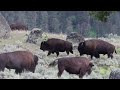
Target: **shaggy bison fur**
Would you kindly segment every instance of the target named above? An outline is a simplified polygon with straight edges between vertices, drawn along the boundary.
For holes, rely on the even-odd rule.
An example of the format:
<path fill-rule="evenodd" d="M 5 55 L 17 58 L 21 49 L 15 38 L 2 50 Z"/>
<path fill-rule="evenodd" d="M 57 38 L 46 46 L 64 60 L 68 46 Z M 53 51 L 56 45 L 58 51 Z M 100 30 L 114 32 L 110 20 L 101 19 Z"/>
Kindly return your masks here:
<path fill-rule="evenodd" d="M 100 58 L 100 55 L 98 54 L 103 54 L 103 55 L 107 54 L 109 59 L 110 57 L 113 58 L 113 54 L 114 52 L 117 53 L 115 49 L 115 46 L 105 41 L 98 39 L 90 39 L 92 40 L 87 40 L 83 42 L 79 43 L 78 50 L 80 54 L 80 56 L 84 54 L 91 55 L 91 59 L 94 55 L 94 57 L 99 58 Z"/>
<path fill-rule="evenodd" d="M 15 73 L 18 74 L 18 73 L 22 73 L 23 70 L 30 71 L 34 73 L 35 71 L 36 66 L 38 63 L 38 57 L 37 56 L 32 54 L 31 52 L 25 51 L 16 51 L 12 52 L 4 53 L 0 54 L 0 71 L 4 71 L 5 67 L 6 68 L 10 70 L 11 69 L 15 69 Z"/>
<path fill-rule="evenodd" d="M 67 55 L 68 53 L 68 56 L 70 51 L 73 55 L 73 48 L 72 43 L 71 43 L 67 41 L 62 40 L 60 39 L 53 38 L 49 39 L 46 41 L 41 42 L 41 44 L 40 49 L 44 51 L 47 50 L 45 51 L 50 51 L 48 53 L 48 57 L 52 52 L 54 55 L 54 51 L 57 55 L 58 57 L 60 51 L 61 52 L 65 52 L 66 50 Z"/>
<path fill-rule="evenodd" d="M 90 75 L 92 71 L 91 68 L 94 66 L 93 63 L 89 62 L 91 61 L 84 57 L 66 57 L 64 58 L 60 58 L 50 63 L 49 66 L 54 66 L 58 64 L 58 68 L 59 72 L 58 73 L 58 77 L 60 77 L 65 69 L 69 74 L 74 74 L 79 75 L 79 78 L 83 78 L 83 76 L 87 73 Z"/>

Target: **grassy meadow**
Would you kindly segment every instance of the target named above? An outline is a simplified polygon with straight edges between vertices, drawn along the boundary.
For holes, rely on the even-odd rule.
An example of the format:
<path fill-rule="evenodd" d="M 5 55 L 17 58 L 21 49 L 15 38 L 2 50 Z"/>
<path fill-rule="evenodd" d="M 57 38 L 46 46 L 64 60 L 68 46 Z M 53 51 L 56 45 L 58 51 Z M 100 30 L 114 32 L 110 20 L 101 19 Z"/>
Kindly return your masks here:
<path fill-rule="evenodd" d="M 26 71 L 24 72 L 20 75 L 15 74 L 14 71 L 15 70 L 10 70 L 10 71 L 7 69 L 6 68 L 4 72 L 0 72 L 0 79 L 78 79 L 80 78 L 76 75 L 69 75 L 65 70 L 63 73 L 61 77 L 59 78 L 57 77 L 58 69 L 57 71 L 57 66 L 55 67 L 48 67 L 48 64 L 53 61 L 57 58 L 61 57 L 78 56 L 79 56 L 79 51 L 78 53 L 77 49 L 74 49 L 74 54 L 69 54 L 68 56 L 65 52 L 61 53 L 61 51 L 59 57 L 56 57 L 56 54 L 52 54 L 49 56 L 47 56 L 47 51 L 44 52 L 38 48 L 40 48 L 40 43 L 35 45 L 36 44 L 26 43 L 27 35 L 28 33 L 29 35 L 29 31 L 12 31 L 11 33 L 11 37 L 8 39 L 0 39 L 0 53 L 7 52 L 15 51 L 20 50 L 26 50 L 30 51 L 35 54 L 39 57 L 39 62 L 36 68 L 36 69 L 35 73 L 28 72 Z M 99 38 L 101 39 L 109 42 L 115 45 L 116 46 L 117 54 L 113 53 L 114 57 L 113 59 L 107 58 L 107 55 L 103 56 L 102 54 L 100 59 L 98 59 L 92 58 L 94 59 L 90 62 L 93 62 L 95 65 L 91 74 L 92 75 L 86 75 L 82 78 L 85 79 L 108 79 L 109 77 L 109 75 L 112 69 L 119 68 L 120 66 L 120 37 L 118 36 L 111 35 L 110 37 L 106 38 Z M 66 35 L 61 34 L 57 34 L 43 33 L 42 39 L 38 41 L 41 42 L 42 40 L 46 40 L 46 39 L 54 37 L 55 38 L 59 38 L 64 40 L 66 39 Z M 89 56 L 83 55 L 86 57 L 90 58 Z M 85 38 L 86 40 L 90 38 Z M 76 45 L 78 44 L 73 44 Z"/>

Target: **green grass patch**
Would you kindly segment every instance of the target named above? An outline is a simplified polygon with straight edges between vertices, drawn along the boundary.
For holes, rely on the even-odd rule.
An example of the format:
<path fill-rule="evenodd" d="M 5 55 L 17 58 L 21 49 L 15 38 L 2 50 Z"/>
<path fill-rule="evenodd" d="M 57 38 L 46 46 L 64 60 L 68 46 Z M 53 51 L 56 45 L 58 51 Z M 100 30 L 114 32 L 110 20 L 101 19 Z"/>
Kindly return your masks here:
<path fill-rule="evenodd" d="M 100 72 L 99 70 L 100 74 L 104 75 L 110 72 L 110 69 L 106 66 L 102 67 L 100 67 Z"/>

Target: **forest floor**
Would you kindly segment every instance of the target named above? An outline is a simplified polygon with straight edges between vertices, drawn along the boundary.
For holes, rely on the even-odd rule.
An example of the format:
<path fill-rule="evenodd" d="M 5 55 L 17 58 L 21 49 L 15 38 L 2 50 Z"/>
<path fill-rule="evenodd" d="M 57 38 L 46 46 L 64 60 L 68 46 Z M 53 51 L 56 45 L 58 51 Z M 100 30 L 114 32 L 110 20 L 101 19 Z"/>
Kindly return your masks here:
<path fill-rule="evenodd" d="M 60 78 L 57 77 L 58 70 L 56 65 L 56 67 L 48 67 L 48 64 L 58 58 L 63 57 L 79 56 L 79 53 L 76 48 L 74 51 L 74 54 L 69 54 L 68 56 L 65 52 L 61 53 L 57 58 L 56 54 L 52 54 L 49 56 L 47 56 L 48 51 L 42 52 L 44 51 L 40 50 L 40 44 L 34 45 L 36 44 L 26 43 L 27 35 L 25 35 L 30 33 L 26 31 L 12 31 L 11 33 L 11 37 L 8 39 L 0 39 L 0 53 L 9 52 L 20 50 L 26 50 L 30 51 L 34 54 L 36 54 L 39 58 L 39 62 L 36 68 L 35 73 L 24 71 L 20 76 L 18 73 L 18 75 L 14 73 L 14 70 L 10 70 L 10 71 L 7 69 L 6 68 L 4 72 L 0 72 L 0 79 L 78 79 L 80 78 L 76 75 L 69 75 L 65 70 Z M 107 55 L 103 56 L 102 54 L 100 58 L 101 59 L 97 59 L 93 58 L 92 62 L 93 62 L 95 66 L 92 68 L 92 72 L 91 75 L 86 75 L 82 78 L 85 79 L 108 79 L 109 77 L 109 75 L 112 69 L 119 68 L 120 68 L 120 37 L 118 36 L 106 38 L 99 38 L 101 39 L 109 42 L 115 45 L 116 46 L 117 54 L 114 53 L 113 55 L 114 57 L 113 59 L 107 58 Z M 54 37 L 55 38 L 59 38 L 64 40 L 66 39 L 66 35 L 60 34 L 54 34 L 44 33 L 41 41 L 47 39 L 45 38 L 50 38 Z M 88 57 L 89 59 L 89 56 L 84 55 L 84 57 Z M 91 39 L 89 38 L 84 38 L 87 39 Z M 77 45 L 76 43 L 75 45 Z"/>

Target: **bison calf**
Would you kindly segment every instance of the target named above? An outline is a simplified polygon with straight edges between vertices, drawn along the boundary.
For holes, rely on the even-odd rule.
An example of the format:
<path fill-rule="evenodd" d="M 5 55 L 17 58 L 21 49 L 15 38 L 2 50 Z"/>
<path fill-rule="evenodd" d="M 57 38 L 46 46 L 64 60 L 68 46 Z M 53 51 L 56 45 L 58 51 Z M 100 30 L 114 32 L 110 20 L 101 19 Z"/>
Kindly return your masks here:
<path fill-rule="evenodd" d="M 0 54 L 0 70 L 4 71 L 5 67 L 8 69 L 15 69 L 15 73 L 18 74 L 18 73 L 22 73 L 23 69 L 24 70 L 30 71 L 34 73 L 36 66 L 38 63 L 38 57 L 37 56 L 32 54 L 31 52 L 25 51 L 16 51 L 12 52 L 4 53 Z"/>
<path fill-rule="evenodd" d="M 94 55 L 96 58 L 100 58 L 100 55 L 98 54 L 103 54 L 103 55 L 107 54 L 109 59 L 110 57 L 113 58 L 113 53 L 115 52 L 116 54 L 115 46 L 105 41 L 98 39 L 90 39 L 92 40 L 87 40 L 83 42 L 79 43 L 78 50 L 80 54 L 80 56 L 84 54 L 91 55 L 91 59 Z"/>
<path fill-rule="evenodd" d="M 79 78 L 83 78 L 83 76 L 87 73 L 90 75 L 92 71 L 91 68 L 94 66 L 93 63 L 90 62 L 87 58 L 83 57 L 68 57 L 64 58 L 60 58 L 56 60 L 49 64 L 49 66 L 54 66 L 58 64 L 58 68 L 59 72 L 58 71 L 58 76 L 59 78 L 62 74 L 65 69 L 69 74 L 75 74 L 79 75 Z"/>
<path fill-rule="evenodd" d="M 71 43 L 67 41 L 62 40 L 60 39 L 53 38 L 49 39 L 46 41 L 41 42 L 41 44 L 40 49 L 44 51 L 47 50 L 45 51 L 50 51 L 48 53 L 48 57 L 52 52 L 54 55 L 54 51 L 57 55 L 58 57 L 60 51 L 61 52 L 65 52 L 66 50 L 67 55 L 68 53 L 68 56 L 70 51 L 73 55 L 73 48 L 72 43 Z"/>

